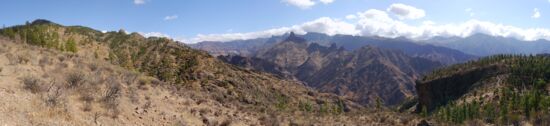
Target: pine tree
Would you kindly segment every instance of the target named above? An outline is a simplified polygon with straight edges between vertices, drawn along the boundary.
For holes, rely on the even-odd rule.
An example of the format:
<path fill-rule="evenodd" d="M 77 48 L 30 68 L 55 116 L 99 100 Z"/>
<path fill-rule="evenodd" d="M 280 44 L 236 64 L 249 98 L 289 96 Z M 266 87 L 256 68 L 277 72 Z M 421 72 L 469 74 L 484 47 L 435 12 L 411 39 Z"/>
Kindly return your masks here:
<path fill-rule="evenodd" d="M 69 39 L 66 44 L 65 48 L 67 48 L 64 50 L 75 53 L 79 50 L 77 50 L 77 46 L 75 40 L 73 38 L 69 38 Z"/>

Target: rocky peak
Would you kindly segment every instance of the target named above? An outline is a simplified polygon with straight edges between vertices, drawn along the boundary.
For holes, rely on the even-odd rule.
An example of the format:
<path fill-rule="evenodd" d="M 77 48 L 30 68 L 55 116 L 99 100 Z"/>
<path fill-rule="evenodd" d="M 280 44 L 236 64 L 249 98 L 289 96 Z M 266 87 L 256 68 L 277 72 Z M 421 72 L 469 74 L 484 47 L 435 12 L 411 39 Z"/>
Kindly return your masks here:
<path fill-rule="evenodd" d="M 302 43 L 306 43 L 306 40 L 303 38 L 296 36 L 294 32 L 290 32 L 290 35 L 283 41 L 286 42 L 293 42 Z"/>
<path fill-rule="evenodd" d="M 334 50 L 338 49 L 338 45 L 337 47 L 336 43 L 332 43 L 329 48 L 330 50 Z"/>

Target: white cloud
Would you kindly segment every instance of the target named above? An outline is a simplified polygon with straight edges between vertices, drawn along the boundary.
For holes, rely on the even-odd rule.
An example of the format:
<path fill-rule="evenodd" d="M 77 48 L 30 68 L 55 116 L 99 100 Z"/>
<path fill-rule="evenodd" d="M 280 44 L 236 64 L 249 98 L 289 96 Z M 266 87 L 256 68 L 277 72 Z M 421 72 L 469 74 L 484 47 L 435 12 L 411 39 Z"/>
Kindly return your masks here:
<path fill-rule="evenodd" d="M 181 41 L 188 43 L 194 43 L 202 41 L 222 41 L 240 40 L 260 38 L 265 38 L 280 35 L 293 31 L 299 34 L 304 34 L 307 32 L 315 32 L 324 33 L 330 35 L 340 34 L 364 36 L 377 36 L 393 38 L 398 37 L 406 37 L 415 40 L 425 40 L 437 36 L 452 37 L 450 36 L 465 37 L 479 33 L 495 36 L 508 37 L 529 41 L 541 39 L 545 39 L 550 40 L 550 30 L 542 28 L 522 28 L 509 25 L 500 24 L 487 21 L 482 21 L 473 19 L 468 21 L 442 24 L 427 20 L 422 21 L 420 25 L 410 25 L 401 20 L 390 17 L 388 12 L 375 9 L 371 9 L 367 11 L 345 16 L 348 17 L 355 17 L 355 20 L 348 20 L 344 21 L 327 17 L 322 17 L 315 20 L 287 27 L 283 27 L 254 32 L 240 33 L 214 34 L 207 34 L 209 35 L 200 34 L 193 38 Z"/>
<path fill-rule="evenodd" d="M 538 8 L 534 8 L 533 12 L 534 10 L 534 12 L 532 16 L 531 17 L 535 19 L 541 18 L 540 17 L 541 15 L 539 9 Z"/>
<path fill-rule="evenodd" d="M 339 20 L 326 17 L 322 17 L 315 20 L 298 25 L 294 25 L 289 27 L 283 27 L 271 29 L 263 31 L 243 33 L 214 34 L 205 35 L 201 34 L 198 35 L 194 38 L 184 41 L 187 43 L 194 43 L 204 41 L 222 41 L 241 40 L 270 37 L 273 35 L 282 35 L 291 31 L 293 31 L 298 34 L 304 34 L 307 32 L 315 32 L 324 33 L 329 35 L 342 34 L 358 34 L 359 32 L 355 27 L 355 25 Z"/>
<path fill-rule="evenodd" d="M 166 16 L 164 19 L 165 21 L 177 19 L 178 17 L 178 15 L 172 15 L 170 16 Z"/>
<path fill-rule="evenodd" d="M 345 18 L 349 20 L 352 20 L 357 18 L 357 16 L 352 14 L 348 15 L 345 17 Z"/>
<path fill-rule="evenodd" d="M 137 32 L 140 34 L 144 36 L 145 37 L 161 37 L 170 38 L 170 37 L 169 35 L 158 32 L 147 32 L 149 33 Z"/>
<path fill-rule="evenodd" d="M 321 3 L 325 4 L 329 4 L 335 1 L 333 0 L 320 0 Z"/>
<path fill-rule="evenodd" d="M 424 21 L 423 20 L 422 25 L 429 26 L 437 24 L 436 23 L 432 21 L 427 20 L 429 21 Z"/>
<path fill-rule="evenodd" d="M 356 25 L 358 30 L 361 30 L 360 35 L 365 36 L 378 36 L 394 38 L 403 36 L 411 39 L 422 40 L 437 36 L 451 36 L 466 37 L 474 34 L 481 33 L 496 36 L 518 38 L 516 39 L 525 40 L 550 39 L 550 30 L 539 28 L 530 28 L 526 29 L 508 25 L 498 24 L 486 21 L 472 20 L 455 24 L 454 23 L 450 24 L 437 25 L 433 22 L 425 22 L 420 25 L 414 26 L 405 23 L 401 21 L 390 18 L 384 11 L 376 10 L 369 10 L 359 14 L 359 20 Z"/>
<path fill-rule="evenodd" d="M 139 5 L 145 4 L 147 2 L 144 0 L 134 0 L 134 2 L 133 0 L 134 4 Z"/>
<path fill-rule="evenodd" d="M 390 7 L 386 9 L 388 10 L 386 11 L 391 12 L 396 15 L 397 15 L 399 19 L 417 19 L 421 18 L 425 16 L 425 11 L 412 6 L 407 5 L 400 3 L 397 3 L 390 5 Z"/>
<path fill-rule="evenodd" d="M 298 7 L 302 9 L 309 9 L 310 7 L 315 5 L 316 3 L 312 0 L 282 0 L 282 2 L 284 2 L 290 5 L 292 5 Z"/>
<path fill-rule="evenodd" d="M 336 0 L 280 0 L 283 2 L 289 5 L 295 6 L 300 8 L 301 9 L 308 9 L 317 4 L 317 2 L 320 2 L 324 4 L 329 4 L 334 2 Z"/>

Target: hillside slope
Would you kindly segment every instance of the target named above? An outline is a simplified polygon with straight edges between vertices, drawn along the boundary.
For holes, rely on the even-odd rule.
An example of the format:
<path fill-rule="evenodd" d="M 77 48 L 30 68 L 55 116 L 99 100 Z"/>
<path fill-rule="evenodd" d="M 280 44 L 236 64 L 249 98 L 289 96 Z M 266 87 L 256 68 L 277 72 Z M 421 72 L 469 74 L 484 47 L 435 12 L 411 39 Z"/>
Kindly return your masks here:
<path fill-rule="evenodd" d="M 457 123 L 472 123 L 471 125 L 489 124 L 506 125 L 549 125 L 550 113 L 547 112 L 550 110 L 550 57 L 541 55 L 536 56 L 496 55 L 480 59 L 479 61 L 456 65 L 436 71 L 417 83 L 416 87 L 418 94 L 418 103 L 416 111 L 423 113 L 432 113 L 433 117 L 445 121 Z"/>
<path fill-rule="evenodd" d="M 123 31 L 103 33 L 89 28 L 78 26 L 64 26 L 44 20 L 38 20 L 28 24 L 2 29 L 0 33 L 8 38 L 1 38 L 0 59 L 0 92 L 3 96 L 0 123 L 20 125 L 169 125 L 300 125 L 321 124 L 325 125 L 348 124 L 378 124 L 383 123 L 396 125 L 419 122 L 413 115 L 399 116 L 389 111 L 372 111 L 343 98 L 331 94 L 319 93 L 291 80 L 284 80 L 268 74 L 246 70 L 223 63 L 205 52 L 195 50 L 165 38 L 145 38 L 135 33 L 128 34 Z"/>

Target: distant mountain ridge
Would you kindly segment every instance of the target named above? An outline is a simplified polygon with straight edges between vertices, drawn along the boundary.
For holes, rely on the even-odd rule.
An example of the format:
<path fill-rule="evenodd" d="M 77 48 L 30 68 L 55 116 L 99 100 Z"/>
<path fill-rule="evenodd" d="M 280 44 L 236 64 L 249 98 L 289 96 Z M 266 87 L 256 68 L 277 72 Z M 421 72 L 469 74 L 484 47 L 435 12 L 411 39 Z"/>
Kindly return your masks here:
<path fill-rule="evenodd" d="M 338 46 L 350 51 L 357 49 L 363 46 L 370 45 L 382 48 L 400 50 L 413 57 L 420 57 L 429 59 L 433 61 L 441 62 L 445 64 L 451 64 L 465 62 L 476 58 L 476 56 L 471 55 L 460 52 L 460 51 L 444 47 L 429 45 L 431 44 L 423 44 L 417 43 L 411 40 L 399 38 L 394 39 L 377 37 L 368 37 L 345 35 L 338 35 L 330 36 L 320 33 L 310 32 L 304 35 L 296 35 L 306 40 L 311 43 L 317 43 L 321 45 L 328 46 L 334 43 Z M 269 48 L 275 43 L 283 40 L 290 35 L 288 33 L 280 36 L 273 36 L 270 38 L 263 38 L 247 40 L 241 40 L 225 42 L 202 42 L 195 44 L 189 44 L 190 47 L 207 51 L 214 55 L 221 55 L 234 54 L 246 56 L 250 56 L 264 48 Z"/>
<path fill-rule="evenodd" d="M 534 41 L 526 41 L 520 40 L 513 38 L 509 38 L 492 36 L 484 34 L 475 34 L 465 38 L 453 37 L 436 37 L 429 40 L 424 41 L 421 43 L 427 43 L 459 50 L 466 53 L 479 56 L 486 56 L 498 54 L 529 54 L 550 53 L 550 41 L 543 39 L 538 40 Z"/>
<path fill-rule="evenodd" d="M 379 48 L 372 46 L 365 46 L 352 51 L 345 50 L 343 47 L 339 47 L 334 43 L 329 46 L 324 46 L 317 43 L 308 42 L 304 39 L 290 32 L 289 37 L 275 44 L 269 48 L 265 48 L 258 51 L 255 55 L 250 58 L 245 58 L 241 56 L 219 56 L 218 58 L 235 65 L 260 71 L 269 72 L 284 77 L 288 77 L 302 81 L 307 85 L 322 91 L 334 93 L 348 97 L 360 103 L 367 104 L 372 103 L 376 100 L 381 100 L 388 105 L 396 105 L 405 99 L 414 95 L 414 81 L 424 73 L 426 73 L 438 67 L 442 66 L 440 63 L 417 57 L 411 57 L 397 50 Z"/>

